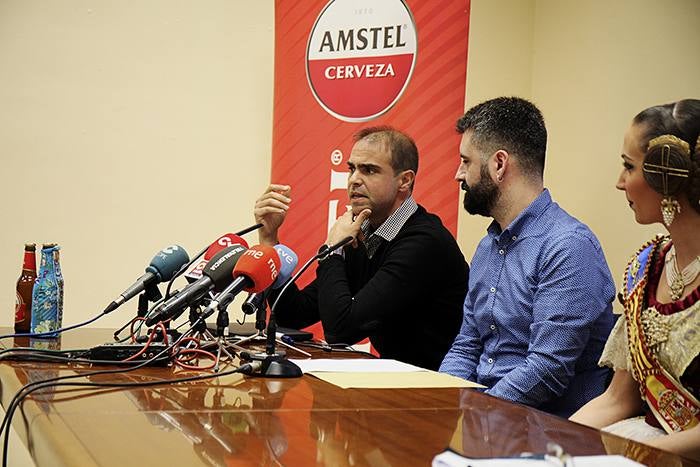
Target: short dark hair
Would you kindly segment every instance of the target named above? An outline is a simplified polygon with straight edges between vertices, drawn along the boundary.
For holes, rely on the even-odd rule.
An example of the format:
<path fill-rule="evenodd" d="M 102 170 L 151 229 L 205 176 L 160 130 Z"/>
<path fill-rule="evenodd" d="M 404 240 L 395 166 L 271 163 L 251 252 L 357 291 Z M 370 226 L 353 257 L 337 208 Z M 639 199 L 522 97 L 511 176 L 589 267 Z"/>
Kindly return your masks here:
<path fill-rule="evenodd" d="M 384 143 L 391 153 L 391 165 L 395 173 L 407 170 L 411 170 L 417 174 L 418 168 L 418 152 L 417 147 L 413 139 L 404 133 L 390 126 L 375 126 L 363 128 L 356 133 L 353 138 L 355 142 L 366 139 Z"/>
<path fill-rule="evenodd" d="M 687 154 L 671 151 L 672 158 L 667 162 L 671 165 L 681 165 L 690 169 L 689 178 L 674 186 L 679 191 L 667 194 L 675 195 L 686 194 L 691 206 L 700 213 L 700 99 L 685 99 L 672 103 L 650 107 L 642 111 L 634 117 L 633 124 L 641 126 L 643 132 L 639 143 L 641 151 L 645 154 L 645 162 L 655 149 L 649 147 L 649 142 L 653 139 L 663 135 L 673 135 L 688 144 L 689 152 L 689 162 Z M 645 179 L 652 188 L 663 194 L 663 182 L 660 175 L 644 172 Z"/>
<path fill-rule="evenodd" d="M 459 133 L 473 132 L 472 141 L 481 151 L 488 152 L 504 149 L 509 152 L 516 155 L 525 173 L 533 176 L 542 177 L 544 170 L 547 137 L 547 133 L 543 117 L 539 109 L 532 103 L 524 99 L 516 97 L 499 97 L 479 104 L 468 110 L 457 122 L 456 128 Z"/>

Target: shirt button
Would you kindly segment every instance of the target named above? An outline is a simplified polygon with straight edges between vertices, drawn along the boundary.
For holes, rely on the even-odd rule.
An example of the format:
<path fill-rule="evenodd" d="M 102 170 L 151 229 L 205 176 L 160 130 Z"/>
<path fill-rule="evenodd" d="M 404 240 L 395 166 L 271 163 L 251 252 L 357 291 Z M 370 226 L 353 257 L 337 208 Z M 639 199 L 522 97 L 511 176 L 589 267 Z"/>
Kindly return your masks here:
<path fill-rule="evenodd" d="M 491 293 L 495 293 L 496 292 L 496 288 L 495 287 L 491 287 L 490 290 Z"/>
<path fill-rule="evenodd" d="M 496 328 L 497 327 L 493 324 L 491 324 L 490 327 L 491 330 L 495 330 Z"/>
<path fill-rule="evenodd" d="M 517 236 L 513 235 L 515 236 L 512 236 L 512 240 L 514 241 L 517 240 Z"/>
<path fill-rule="evenodd" d="M 500 255 L 504 255 L 505 251 L 502 249 L 500 249 L 499 252 Z"/>
<path fill-rule="evenodd" d="M 487 360 L 489 364 L 493 364 L 494 360 L 492 358 L 488 358 L 488 360 Z"/>

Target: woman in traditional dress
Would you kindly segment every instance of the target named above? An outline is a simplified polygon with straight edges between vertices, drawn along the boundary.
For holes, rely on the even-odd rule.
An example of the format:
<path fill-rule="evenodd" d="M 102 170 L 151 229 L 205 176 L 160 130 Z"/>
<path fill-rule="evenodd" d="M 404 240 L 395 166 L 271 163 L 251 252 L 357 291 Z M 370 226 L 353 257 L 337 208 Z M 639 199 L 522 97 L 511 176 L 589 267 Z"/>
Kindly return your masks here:
<path fill-rule="evenodd" d="M 622 158 L 623 169 L 615 187 L 624 192 L 638 224 L 662 223 L 669 233 L 646 242 L 631 259 L 626 269 L 620 295 L 624 314 L 613 329 L 599 363 L 615 369 L 609 388 L 600 396 L 590 401 L 572 416 L 572 420 L 689 457 L 700 460 L 700 158 L 700 100 L 687 99 L 670 104 L 651 107 L 639 113 L 633 120 L 624 138 Z"/>

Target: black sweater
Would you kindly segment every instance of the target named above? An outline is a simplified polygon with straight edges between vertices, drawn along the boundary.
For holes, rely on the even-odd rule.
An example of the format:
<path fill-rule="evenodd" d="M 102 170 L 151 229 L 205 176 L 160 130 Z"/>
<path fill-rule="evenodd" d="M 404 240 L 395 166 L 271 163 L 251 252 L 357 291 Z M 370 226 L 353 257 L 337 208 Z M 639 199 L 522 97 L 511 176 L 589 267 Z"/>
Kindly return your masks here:
<path fill-rule="evenodd" d="M 384 241 L 372 258 L 368 258 L 361 241 L 359 248 L 345 247 L 345 260 L 339 255 L 332 255 L 318 265 L 316 279 L 301 291 L 292 285 L 277 306 L 276 314 L 278 323 L 283 326 L 300 328 L 322 321 L 326 342 L 353 344 L 368 336 L 382 358 L 395 359 L 433 370 L 437 370 L 460 328 L 468 279 L 468 266 L 454 238 L 437 217 L 419 206 L 391 242 Z"/>

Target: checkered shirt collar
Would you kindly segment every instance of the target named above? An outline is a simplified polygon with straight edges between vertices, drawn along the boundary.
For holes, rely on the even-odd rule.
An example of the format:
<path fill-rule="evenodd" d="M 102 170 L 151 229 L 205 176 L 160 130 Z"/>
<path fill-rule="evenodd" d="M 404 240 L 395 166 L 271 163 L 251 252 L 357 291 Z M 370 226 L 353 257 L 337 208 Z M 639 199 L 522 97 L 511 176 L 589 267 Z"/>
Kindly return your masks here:
<path fill-rule="evenodd" d="M 367 250 L 370 259 L 381 244 L 381 240 L 392 241 L 397 235 L 410 216 L 417 211 L 418 206 L 412 196 L 409 196 L 396 211 L 389 216 L 377 229 L 371 232 L 371 226 L 369 220 L 365 220 L 361 226 L 361 230 L 363 234 L 364 238 L 363 242 Z"/>

